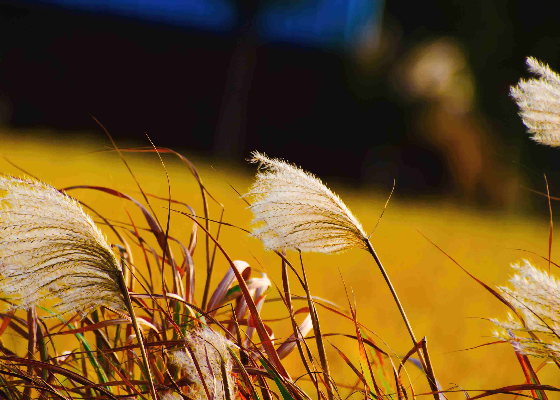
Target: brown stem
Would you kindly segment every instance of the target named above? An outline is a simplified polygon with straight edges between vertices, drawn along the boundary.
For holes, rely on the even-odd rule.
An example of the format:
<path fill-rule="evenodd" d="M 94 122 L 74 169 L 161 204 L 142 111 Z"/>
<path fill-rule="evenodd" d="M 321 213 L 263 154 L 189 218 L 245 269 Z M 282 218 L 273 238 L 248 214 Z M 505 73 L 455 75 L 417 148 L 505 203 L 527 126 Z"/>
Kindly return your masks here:
<path fill-rule="evenodd" d="M 137 338 L 141 351 L 142 358 L 144 365 L 146 369 L 147 379 L 149 383 L 150 391 L 153 400 L 158 400 L 157 394 L 151 373 L 150 365 L 148 359 L 146 349 L 144 345 L 143 337 L 140 329 L 138 323 L 133 306 L 127 287 L 124 276 L 121 271 L 119 275 L 119 285 L 123 294 L 126 306 L 127 306 L 132 321 L 132 325 L 136 334 Z"/>
<path fill-rule="evenodd" d="M 300 354 L 300 358 L 307 372 L 317 391 L 317 398 L 321 399 L 320 390 L 318 384 L 317 377 L 312 372 L 306 359 L 301 342 L 298 338 L 302 337 L 297 323 L 294 317 L 292 303 L 289 280 L 287 260 L 285 258 L 285 250 L 282 250 L 281 254 L 282 262 L 281 264 L 282 268 L 282 276 L 284 295 L 286 306 L 289 312 L 292 325 L 294 338 L 296 338 L 296 345 Z M 311 363 L 313 364 L 311 357 L 310 359 Z M 304 340 L 303 343 L 307 346 Z"/>
<path fill-rule="evenodd" d="M 313 301 L 311 297 L 302 258 L 299 252 L 304 282 L 304 288 L 307 297 L 309 310 L 312 319 L 313 329 L 317 344 L 317 348 L 323 371 L 323 375 L 325 380 L 325 384 L 327 389 L 327 395 L 329 400 L 334 400 L 334 396 L 329 366 L 324 347 L 323 338 L 320 327 L 318 315 Z"/>
<path fill-rule="evenodd" d="M 28 309 L 27 314 L 27 318 L 29 334 L 28 345 L 28 358 L 33 361 L 34 355 L 37 345 L 37 316 L 35 304 Z M 23 399 L 31 399 L 31 392 L 33 385 L 26 385 L 23 394 Z M 27 369 L 27 373 L 32 376 L 33 368 L 30 364 Z"/>
<path fill-rule="evenodd" d="M 418 343 L 415 337 L 414 333 L 396 292 L 390 280 L 388 275 L 383 266 L 369 239 L 365 241 L 369 252 L 373 257 L 381 272 L 389 288 L 398 308 L 413 342 L 413 346 L 416 348 L 418 356 L 431 388 L 433 392 L 438 390 L 435 384 L 435 377 L 430 376 L 430 372 L 427 368 L 424 358 L 418 347 Z M 435 400 L 439 400 L 438 394 L 434 393 Z"/>

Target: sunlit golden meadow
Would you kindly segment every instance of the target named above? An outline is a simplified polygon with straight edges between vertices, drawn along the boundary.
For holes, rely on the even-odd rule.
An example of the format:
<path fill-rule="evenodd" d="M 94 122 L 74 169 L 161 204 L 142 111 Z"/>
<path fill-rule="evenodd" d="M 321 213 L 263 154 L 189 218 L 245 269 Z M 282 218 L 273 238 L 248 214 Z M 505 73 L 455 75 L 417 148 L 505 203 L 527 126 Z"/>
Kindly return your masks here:
<path fill-rule="evenodd" d="M 509 310 L 423 237 L 420 232 L 440 247 L 471 273 L 492 287 L 505 284 L 512 273 L 510 264 L 526 258 L 541 268 L 548 268 L 548 264 L 536 255 L 518 250 L 527 250 L 546 257 L 548 253 L 549 220 L 523 211 L 484 212 L 457 205 L 452 199 L 417 199 L 400 195 L 397 187 L 385 213 L 371 239 L 392 280 L 418 338 L 426 336 L 436 375 L 444 390 L 458 384 L 463 389 L 491 389 L 524 382 L 524 375 L 509 344 L 499 344 L 466 350 L 493 341 L 494 325 L 486 319 L 494 317 L 504 318 Z M 142 200 L 138 187 L 117 153 L 111 150 L 110 141 L 101 135 L 58 137 L 55 132 L 0 132 L 0 150 L 14 165 L 58 188 L 79 185 L 102 186 L 115 189 Z M 339 255 L 302 254 L 312 294 L 335 303 L 345 310 L 349 309 L 343 281 L 346 285 L 351 302 L 356 304 L 359 321 L 376 333 L 375 342 L 389 353 L 403 356 L 411 347 L 410 339 L 388 289 L 371 257 L 365 251 L 351 250 Z M 224 221 L 249 230 L 252 216 L 245 203 L 231 187 L 244 194 L 254 179 L 250 169 L 240 159 L 237 165 L 225 164 L 216 159 L 194 156 L 187 151 L 181 153 L 193 162 L 209 192 L 225 207 Z M 275 254 L 264 250 L 259 242 L 239 229 L 223 225 L 219 241 L 233 259 L 247 261 L 255 270 L 265 271 L 277 286 L 281 287 L 280 260 Z M 324 182 L 339 195 L 361 222 L 368 234 L 374 229 L 389 193 L 357 191 L 350 187 L 342 187 Z M 82 189 L 68 192 L 112 221 L 130 222 L 128 212 L 138 227 L 147 227 L 133 203 L 94 191 Z M 125 153 L 124 155 L 144 192 L 163 197 L 168 195 L 166 174 L 156 154 Z M 198 185 L 186 167 L 174 156 L 164 153 L 163 158 L 169 175 L 172 199 L 189 204 L 199 216 L 203 214 Z M 356 377 L 328 343 L 327 350 L 332 374 L 338 382 L 351 386 L 356 383 Z M 323 333 L 355 333 L 352 323 L 319 307 Z M 193 222 L 178 213 L 171 213 L 170 235 L 187 243 Z M 197 271 L 196 302 L 201 301 L 205 272 L 203 253 L 200 249 L 194 258 Z M 357 362 L 357 346 L 355 341 L 341 337 L 328 337 L 328 342 L 333 343 Z M 264 306 L 264 320 L 288 317 L 285 308 L 277 301 Z M 278 339 L 285 338 L 292 330 L 289 320 L 269 323 Z M 224 258 L 218 254 L 211 292 L 229 267 Z M 417 392 L 429 391 L 419 370 L 407 367 Z M 554 383 L 558 376 L 555 365 L 547 365 L 539 373 L 542 383 Z M 151 198 L 150 202 L 161 222 L 167 219 L 166 201 Z M 292 354 L 289 359 L 290 372 L 295 378 L 304 372 L 297 355 Z M 1 160 L 1 172 L 18 176 L 25 174 L 5 160 Z M 210 218 L 219 219 L 220 208 L 210 201 Z M 300 266 L 297 253 L 289 252 L 288 257 L 294 266 Z M 111 240 L 115 239 L 98 218 L 93 217 Z M 293 294 L 304 295 L 303 291 L 292 281 Z M 559 243 L 554 237 L 552 247 L 552 259 Z M 6 344 L 10 339 L 9 329 L 1 338 Z M 295 308 L 305 307 L 306 303 L 296 301 Z M 268 298 L 279 298 L 274 289 Z M 184 207 L 173 205 L 176 210 L 189 211 Z M 217 231 L 217 224 L 211 224 L 212 233 Z M 200 236 L 198 246 L 204 246 L 204 239 Z M 542 360 L 533 360 L 535 369 Z M 283 158 L 282 153 L 269 155 Z"/>

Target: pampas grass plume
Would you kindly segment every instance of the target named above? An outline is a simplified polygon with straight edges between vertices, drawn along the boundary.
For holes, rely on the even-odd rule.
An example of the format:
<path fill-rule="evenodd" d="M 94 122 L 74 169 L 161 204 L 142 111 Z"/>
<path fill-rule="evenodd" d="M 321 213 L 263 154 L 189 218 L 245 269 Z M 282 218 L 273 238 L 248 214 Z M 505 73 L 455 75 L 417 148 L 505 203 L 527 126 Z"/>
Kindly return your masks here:
<path fill-rule="evenodd" d="M 507 300 L 517 309 L 524 319 L 525 325 L 521 324 L 510 314 L 507 321 L 492 320 L 495 324 L 504 329 L 494 334 L 501 340 L 510 342 L 515 348 L 525 354 L 540 357 L 549 357 L 560 361 L 560 343 L 559 339 L 560 331 L 560 281 L 553 276 L 532 266 L 526 259 L 522 265 L 516 264 L 511 266 L 518 272 L 509 280 L 514 288 L 504 287 L 498 288 Z M 531 337 L 518 336 L 528 332 L 533 333 Z M 534 339 L 538 334 L 542 339 Z"/>
<path fill-rule="evenodd" d="M 231 398 L 235 398 L 235 389 L 236 387 L 232 371 L 233 367 L 233 361 L 228 349 L 235 345 L 223 336 L 209 328 L 205 327 L 206 328 L 189 331 L 187 333 L 185 339 L 199 365 L 203 378 L 211 397 L 216 400 L 225 400 L 226 398 L 221 365 L 223 361 L 226 378 Z M 171 353 L 170 362 L 181 369 L 193 383 L 189 388 L 187 397 L 194 400 L 203 400 L 207 398 L 202 381 L 192 357 L 188 351 L 184 350 L 178 350 Z"/>
<path fill-rule="evenodd" d="M 337 253 L 352 248 L 367 249 L 367 236 L 361 225 L 339 197 L 330 190 L 315 176 L 295 166 L 281 160 L 269 158 L 265 155 L 258 152 L 253 152 L 251 162 L 260 164 L 256 180 L 245 196 L 251 197 L 253 201 L 250 207 L 254 215 L 253 223 L 258 225 L 253 231 L 254 236 L 260 238 L 266 248 L 272 250 L 293 249 L 305 252 Z"/>
<path fill-rule="evenodd" d="M 84 314 L 101 305 L 118 310 L 127 310 L 118 282 L 120 271 L 119 263 L 105 237 L 77 202 L 49 185 L 37 181 L 0 175 L 0 290 L 13 304 L 13 308 L 27 309 L 38 303 L 54 298 L 59 300 L 51 309 L 59 314 L 78 311 Z"/>
<path fill-rule="evenodd" d="M 526 80 L 520 80 L 517 86 L 511 88 L 511 95 L 517 103 L 520 109 L 520 115 L 529 132 L 533 134 L 532 139 L 540 143 L 551 146 L 556 147 L 560 146 L 560 76 L 546 65 L 529 56 L 527 63 L 530 71 L 539 77 Z"/>

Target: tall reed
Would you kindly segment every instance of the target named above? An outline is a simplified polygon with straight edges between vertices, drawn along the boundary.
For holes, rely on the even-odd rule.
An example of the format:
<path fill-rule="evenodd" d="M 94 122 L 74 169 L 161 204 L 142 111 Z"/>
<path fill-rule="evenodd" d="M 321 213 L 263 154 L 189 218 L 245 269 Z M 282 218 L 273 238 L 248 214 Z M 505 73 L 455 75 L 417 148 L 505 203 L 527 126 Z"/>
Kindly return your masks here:
<path fill-rule="evenodd" d="M 256 176 L 256 180 L 246 195 L 252 199 L 251 209 L 254 215 L 253 223 L 257 225 L 253 231 L 253 235 L 263 241 L 264 246 L 269 249 L 279 251 L 286 249 L 292 249 L 302 252 L 308 251 L 326 253 L 335 253 L 354 248 L 366 250 L 371 254 L 380 270 L 398 308 L 422 364 L 431 388 L 437 392 L 436 384 L 419 349 L 419 345 L 402 305 L 383 265 L 362 226 L 339 197 L 324 185 L 321 180 L 310 173 L 279 159 L 272 159 L 258 152 L 254 152 L 251 162 L 259 164 L 259 171 Z"/>

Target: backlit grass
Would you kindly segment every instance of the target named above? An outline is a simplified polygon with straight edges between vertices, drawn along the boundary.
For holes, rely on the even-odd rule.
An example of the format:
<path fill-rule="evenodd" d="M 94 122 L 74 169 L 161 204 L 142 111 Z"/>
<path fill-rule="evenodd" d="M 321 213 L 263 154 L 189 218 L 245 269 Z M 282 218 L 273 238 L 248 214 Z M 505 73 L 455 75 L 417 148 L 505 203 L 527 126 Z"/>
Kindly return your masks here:
<path fill-rule="evenodd" d="M 419 231 L 440 247 L 471 273 L 491 287 L 504 284 L 511 273 L 510 263 L 526 258 L 541 268 L 548 268 L 548 263 L 537 256 L 517 249 L 529 250 L 546 257 L 548 252 L 549 221 L 520 209 L 504 212 L 484 212 L 456 205 L 452 200 L 432 198 L 416 199 L 399 195 L 398 186 L 379 225 L 370 238 L 388 271 L 418 338 L 426 336 L 435 373 L 444 390 L 456 384 L 465 389 L 491 389 L 524 382 L 523 372 L 510 345 L 498 344 L 462 351 L 492 341 L 494 325 L 485 318 L 506 316 L 508 309 L 424 238 Z M 62 138 L 51 132 L 16 132 L 0 131 L 1 153 L 19 167 L 58 188 L 79 185 L 104 186 L 143 199 L 137 186 L 116 152 L 107 150 L 111 143 L 102 136 L 90 136 L 85 140 L 70 136 Z M 365 251 L 352 250 L 340 255 L 303 254 L 311 293 L 349 310 L 343 280 L 355 300 L 358 320 L 377 334 L 371 338 L 388 353 L 402 356 L 410 350 L 410 340 L 398 311 L 371 257 Z M 253 175 L 240 159 L 236 165 L 189 154 L 188 150 L 182 153 L 193 162 L 209 192 L 225 207 L 224 222 L 249 230 L 252 214 L 230 185 L 243 194 L 253 182 Z M 246 261 L 256 270 L 264 270 L 279 289 L 282 285 L 281 261 L 274 253 L 263 250 L 262 244 L 239 229 L 223 225 L 219 241 L 233 259 Z M 147 227 L 139 211 L 128 201 L 95 191 L 81 189 L 68 192 L 116 224 L 129 222 L 128 214 L 141 227 Z M 363 192 L 330 184 L 360 220 L 369 235 L 376 224 L 385 204 L 388 193 Z M 156 154 L 124 154 L 144 192 L 166 198 L 168 191 L 166 175 Z M 198 185 L 186 167 L 173 155 L 164 154 L 163 159 L 169 173 L 172 199 L 189 204 L 200 217 L 203 213 Z M 357 378 L 330 343 L 342 350 L 358 366 L 358 344 L 349 338 L 328 336 L 325 344 L 332 375 L 342 385 L 354 386 Z M 322 333 L 355 334 L 354 324 L 319 306 Z M 204 239 L 201 234 L 194 258 L 197 278 L 195 300 L 200 305 L 204 284 L 205 268 Z M 186 216 L 172 212 L 169 233 L 187 243 L 193 224 Z M 265 304 L 262 315 L 265 321 L 289 316 L 280 301 Z M 278 339 L 286 338 L 293 332 L 290 322 L 286 319 L 269 323 Z M 305 373 L 296 350 L 287 359 L 286 366 L 293 378 Z M 223 256 L 218 254 L 210 294 L 229 268 Z M 556 383 L 559 373 L 555 365 L 547 365 L 538 373 L 542 383 Z M 420 371 L 407 366 L 417 393 L 430 391 Z M 160 221 L 165 224 L 167 216 L 167 201 L 151 198 L 150 202 Z M 1 338 L 5 346 L 26 347 L 26 342 L 8 329 Z M 18 176 L 24 174 L 3 159 L 1 172 Z M 219 219 L 221 209 L 210 200 L 210 218 Z M 297 253 L 288 251 L 287 256 L 294 266 L 300 265 Z M 293 294 L 304 296 L 304 292 L 292 281 Z M 278 291 L 273 288 L 267 299 L 279 298 Z M 295 300 L 294 308 L 306 307 L 305 301 Z M 301 384 L 313 398 L 312 385 Z M 554 237 L 552 245 L 553 261 L 558 242 Z M 111 241 L 115 239 L 111 232 L 100 225 Z M 451 398 L 464 398 L 463 393 L 447 394 Z M 173 205 L 174 209 L 188 212 L 184 206 Z M 141 260 L 142 254 L 136 249 L 134 258 Z M 211 231 L 216 233 L 217 225 L 210 223 Z M 537 367 L 542 360 L 533 360 L 533 367 Z M 549 398 L 560 398 L 549 392 Z"/>

